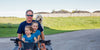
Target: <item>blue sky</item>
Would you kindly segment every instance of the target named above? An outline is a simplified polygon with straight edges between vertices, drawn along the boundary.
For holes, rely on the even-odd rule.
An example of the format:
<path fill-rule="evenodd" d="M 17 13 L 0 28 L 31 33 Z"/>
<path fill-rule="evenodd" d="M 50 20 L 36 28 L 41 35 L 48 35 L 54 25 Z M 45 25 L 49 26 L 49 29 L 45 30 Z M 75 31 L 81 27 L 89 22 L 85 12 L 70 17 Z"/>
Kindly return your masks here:
<path fill-rule="evenodd" d="M 69 11 L 76 10 L 76 9 L 79 10 L 86 10 L 92 12 L 96 10 L 100 10 L 100 5 L 99 7 L 100 3 L 100 0 L 0 0 L 0 16 L 24 16 L 25 15 L 25 11 L 28 9 L 31 9 L 35 12 L 42 12 L 40 11 L 51 12 L 53 10 L 57 10 L 64 9 Z"/>

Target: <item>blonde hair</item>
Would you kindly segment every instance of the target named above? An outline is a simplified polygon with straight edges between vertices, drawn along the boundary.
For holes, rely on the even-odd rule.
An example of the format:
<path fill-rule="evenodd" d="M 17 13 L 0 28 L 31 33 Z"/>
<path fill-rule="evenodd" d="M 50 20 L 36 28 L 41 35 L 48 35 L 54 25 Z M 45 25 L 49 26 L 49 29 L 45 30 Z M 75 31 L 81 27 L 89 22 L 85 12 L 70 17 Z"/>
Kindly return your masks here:
<path fill-rule="evenodd" d="M 38 24 L 36 21 L 31 24 L 33 25 L 34 23 Z"/>
<path fill-rule="evenodd" d="M 34 31 L 32 27 L 30 25 L 26 25 L 28 26 L 25 26 L 25 28 L 29 28 L 29 30 L 33 32 Z"/>

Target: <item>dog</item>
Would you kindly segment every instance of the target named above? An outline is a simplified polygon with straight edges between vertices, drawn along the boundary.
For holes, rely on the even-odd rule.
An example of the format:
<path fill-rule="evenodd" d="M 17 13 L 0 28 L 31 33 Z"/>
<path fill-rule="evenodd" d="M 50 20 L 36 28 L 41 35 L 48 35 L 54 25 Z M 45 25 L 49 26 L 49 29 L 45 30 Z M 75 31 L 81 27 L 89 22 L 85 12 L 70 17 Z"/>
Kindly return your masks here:
<path fill-rule="evenodd" d="M 40 14 L 36 16 L 36 21 L 38 21 L 41 25 L 44 30 L 44 28 L 42 23 L 43 21 L 43 19 L 42 14 L 41 16 Z"/>

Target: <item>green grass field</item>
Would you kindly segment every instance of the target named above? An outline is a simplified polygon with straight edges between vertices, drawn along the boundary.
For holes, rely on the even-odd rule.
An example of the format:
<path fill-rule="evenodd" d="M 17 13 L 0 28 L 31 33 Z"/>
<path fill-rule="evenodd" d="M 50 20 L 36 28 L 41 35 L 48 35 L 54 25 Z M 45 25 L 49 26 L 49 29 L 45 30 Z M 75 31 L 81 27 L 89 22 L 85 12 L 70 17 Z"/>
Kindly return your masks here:
<path fill-rule="evenodd" d="M 74 31 L 78 30 L 91 29 L 95 29 L 100 28 L 100 17 L 44 17 L 43 20 L 44 30 L 44 34 L 47 35 L 55 34 L 60 33 Z M 17 32 L 16 34 L 19 25 L 21 22 L 25 20 L 25 18 L 21 18 L 11 17 L 0 17 L 0 37 L 13 37 L 17 36 Z"/>

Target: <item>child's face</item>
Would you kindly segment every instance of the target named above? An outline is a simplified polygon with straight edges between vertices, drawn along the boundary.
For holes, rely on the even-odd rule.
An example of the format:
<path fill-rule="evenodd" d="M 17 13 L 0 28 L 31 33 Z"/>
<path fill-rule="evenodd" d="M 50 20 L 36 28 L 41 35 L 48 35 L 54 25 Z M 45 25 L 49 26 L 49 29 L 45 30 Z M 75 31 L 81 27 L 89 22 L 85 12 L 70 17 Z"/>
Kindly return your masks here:
<path fill-rule="evenodd" d="M 29 30 L 29 28 L 25 28 L 25 34 L 28 35 L 26 34 L 31 34 L 32 31 Z"/>
<path fill-rule="evenodd" d="M 35 32 L 38 28 L 38 24 L 36 23 L 35 22 L 32 26 L 32 27 Z"/>

